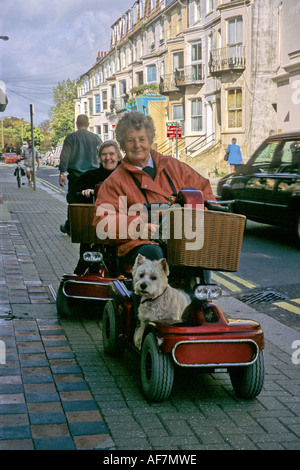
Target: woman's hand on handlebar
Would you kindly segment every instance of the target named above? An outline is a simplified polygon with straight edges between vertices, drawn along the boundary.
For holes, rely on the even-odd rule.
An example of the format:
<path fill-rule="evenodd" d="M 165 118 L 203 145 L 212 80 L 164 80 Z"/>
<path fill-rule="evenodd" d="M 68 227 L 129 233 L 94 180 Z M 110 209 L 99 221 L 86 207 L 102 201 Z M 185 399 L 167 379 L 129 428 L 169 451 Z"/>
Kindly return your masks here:
<path fill-rule="evenodd" d="M 90 197 L 93 195 L 94 195 L 94 190 L 92 189 L 88 189 L 84 190 L 80 193 L 84 196 L 89 198 Z"/>

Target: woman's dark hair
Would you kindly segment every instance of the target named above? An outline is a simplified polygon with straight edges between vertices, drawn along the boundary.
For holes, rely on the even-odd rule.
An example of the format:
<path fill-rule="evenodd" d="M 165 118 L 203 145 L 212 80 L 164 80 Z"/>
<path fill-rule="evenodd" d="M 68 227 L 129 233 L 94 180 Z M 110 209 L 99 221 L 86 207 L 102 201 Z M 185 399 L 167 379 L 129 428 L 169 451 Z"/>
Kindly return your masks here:
<path fill-rule="evenodd" d="M 112 140 L 110 140 L 103 142 L 97 149 L 98 160 L 99 160 L 102 152 L 105 148 L 112 146 L 114 147 L 118 156 L 118 158 L 120 161 L 123 157 L 120 150 L 118 143 Z"/>

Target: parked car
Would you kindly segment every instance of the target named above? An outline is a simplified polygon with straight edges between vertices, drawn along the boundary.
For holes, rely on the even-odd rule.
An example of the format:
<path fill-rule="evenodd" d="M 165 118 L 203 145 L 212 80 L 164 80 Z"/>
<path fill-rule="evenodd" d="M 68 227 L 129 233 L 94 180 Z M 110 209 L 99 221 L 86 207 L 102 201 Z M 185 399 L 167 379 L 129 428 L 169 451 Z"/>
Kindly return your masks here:
<path fill-rule="evenodd" d="M 19 159 L 18 155 L 15 153 L 6 153 L 4 157 L 4 162 L 7 163 L 16 163 Z"/>
<path fill-rule="evenodd" d="M 60 156 L 63 146 L 63 142 L 61 139 L 57 145 L 53 153 L 53 157 L 51 165 L 55 167 L 58 167 L 60 162 Z"/>
<path fill-rule="evenodd" d="M 236 171 L 220 179 L 217 188 L 217 195 L 220 200 L 230 199 L 234 200 L 232 207 L 233 212 L 245 215 L 250 220 L 267 224 L 286 227 L 293 231 L 300 242 L 300 131 L 298 132 L 288 133 L 269 136 L 255 152 L 246 164 L 238 167 Z"/>

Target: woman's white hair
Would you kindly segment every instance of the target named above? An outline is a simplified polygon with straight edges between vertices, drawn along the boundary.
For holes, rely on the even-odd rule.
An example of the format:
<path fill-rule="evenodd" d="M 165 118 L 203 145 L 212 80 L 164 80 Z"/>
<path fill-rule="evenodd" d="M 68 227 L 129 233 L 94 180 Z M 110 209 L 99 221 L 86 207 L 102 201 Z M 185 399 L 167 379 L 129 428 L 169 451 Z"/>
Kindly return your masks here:
<path fill-rule="evenodd" d="M 150 143 L 151 144 L 153 143 L 155 136 L 155 128 L 154 123 L 152 117 L 148 116 L 136 111 L 133 111 L 126 114 L 121 118 L 116 127 L 116 138 L 119 144 L 121 149 L 124 150 L 124 143 L 127 131 L 131 129 L 138 130 L 145 129 Z"/>

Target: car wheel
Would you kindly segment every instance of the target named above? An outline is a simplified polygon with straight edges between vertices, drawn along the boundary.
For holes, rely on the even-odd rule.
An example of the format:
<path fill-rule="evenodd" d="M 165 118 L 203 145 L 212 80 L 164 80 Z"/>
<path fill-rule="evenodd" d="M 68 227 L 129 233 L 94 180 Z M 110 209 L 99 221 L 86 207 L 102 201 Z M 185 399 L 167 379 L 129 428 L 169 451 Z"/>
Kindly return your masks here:
<path fill-rule="evenodd" d="M 264 361 L 263 352 L 264 351 L 260 350 L 256 361 L 252 364 L 247 366 L 235 367 L 231 368 L 229 372 L 232 385 L 234 389 L 237 396 L 241 398 L 250 399 L 255 398 L 261 391 L 263 387 L 264 381 Z"/>
<path fill-rule="evenodd" d="M 105 352 L 110 355 L 115 357 L 120 356 L 123 352 L 125 348 L 125 338 L 123 334 L 123 309 L 121 304 L 118 304 L 112 301 L 108 301 L 104 308 L 102 323 L 102 333 L 103 347 Z"/>
<path fill-rule="evenodd" d="M 155 402 L 160 402 L 168 398 L 172 390 L 174 379 L 174 365 L 170 356 L 159 351 L 156 338 L 153 333 L 148 333 L 142 345 L 141 362 L 141 379 L 143 392 L 148 400 Z"/>

